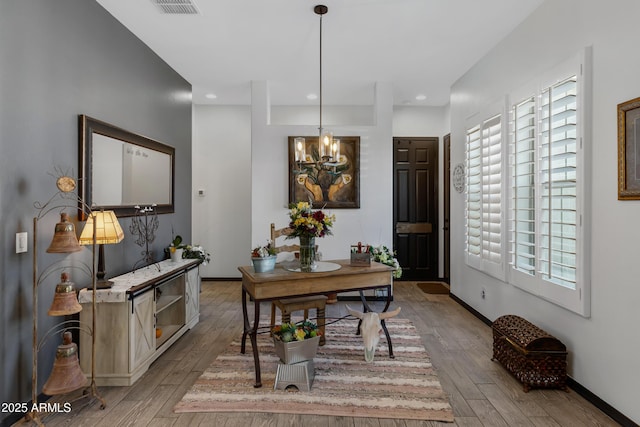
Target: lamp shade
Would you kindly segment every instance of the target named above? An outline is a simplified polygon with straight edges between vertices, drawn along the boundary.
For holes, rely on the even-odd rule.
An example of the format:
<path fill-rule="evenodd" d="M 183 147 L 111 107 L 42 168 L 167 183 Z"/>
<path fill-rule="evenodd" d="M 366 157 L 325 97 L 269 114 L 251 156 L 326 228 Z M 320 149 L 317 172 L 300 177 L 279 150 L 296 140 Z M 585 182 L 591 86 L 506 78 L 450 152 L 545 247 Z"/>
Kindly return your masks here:
<path fill-rule="evenodd" d="M 113 211 L 95 211 L 90 214 L 83 229 L 81 236 L 79 240 L 80 245 L 89 245 L 93 244 L 93 237 L 94 221 L 96 225 L 95 244 L 116 244 L 123 240 L 124 234 L 115 214 Z"/>

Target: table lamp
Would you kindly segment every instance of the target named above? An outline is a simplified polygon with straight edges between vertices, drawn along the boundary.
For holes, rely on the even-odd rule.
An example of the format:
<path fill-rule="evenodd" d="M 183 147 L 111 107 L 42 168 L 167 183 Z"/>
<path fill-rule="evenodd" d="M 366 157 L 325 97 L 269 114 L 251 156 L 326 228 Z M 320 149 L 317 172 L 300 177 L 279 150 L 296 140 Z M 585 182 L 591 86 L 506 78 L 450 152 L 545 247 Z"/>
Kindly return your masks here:
<path fill-rule="evenodd" d="M 95 223 L 95 244 L 99 244 L 98 270 L 96 276 L 97 281 L 96 286 L 97 289 L 110 288 L 114 283 L 105 279 L 104 244 L 116 244 L 123 240 L 124 234 L 115 214 L 113 211 L 95 211 L 90 214 L 84 227 L 79 241 L 80 245 L 90 245 L 94 243 L 94 221 Z"/>

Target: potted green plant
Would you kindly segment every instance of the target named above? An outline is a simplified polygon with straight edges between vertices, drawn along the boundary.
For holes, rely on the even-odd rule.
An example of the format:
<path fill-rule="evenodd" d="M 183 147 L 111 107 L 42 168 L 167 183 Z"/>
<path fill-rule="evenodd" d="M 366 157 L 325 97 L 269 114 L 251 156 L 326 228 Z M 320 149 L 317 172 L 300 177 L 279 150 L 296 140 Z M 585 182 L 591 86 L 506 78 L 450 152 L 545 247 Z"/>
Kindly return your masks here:
<path fill-rule="evenodd" d="M 183 258 L 188 259 L 200 259 L 203 265 L 207 265 L 211 257 L 209 252 L 200 245 L 187 245 L 184 249 Z"/>
<path fill-rule="evenodd" d="M 288 364 L 292 364 L 314 359 L 317 350 L 321 334 L 316 324 L 308 320 L 296 323 L 284 323 L 274 326 L 272 330 L 275 352 L 283 363 Z"/>
<path fill-rule="evenodd" d="M 384 245 L 381 245 L 376 247 L 372 246 L 368 246 L 368 251 L 371 255 L 372 260 L 394 268 L 394 270 L 392 274 L 394 279 L 399 279 L 402 275 L 402 269 L 395 257 L 395 251 L 392 251 Z"/>
<path fill-rule="evenodd" d="M 169 247 L 169 252 L 171 261 L 177 262 L 183 258 L 183 254 L 185 246 L 186 245 L 182 245 L 182 238 L 180 235 L 176 235 Z"/>
<path fill-rule="evenodd" d="M 277 258 L 275 249 L 270 241 L 266 246 L 259 246 L 253 249 L 251 253 L 251 258 L 254 269 L 256 273 L 260 273 L 273 271 L 275 267 L 276 259 Z"/>
<path fill-rule="evenodd" d="M 176 235 L 171 244 L 165 251 L 168 250 L 170 257 L 173 262 L 177 262 L 183 259 L 201 259 L 203 266 L 210 262 L 211 256 L 209 252 L 200 245 L 190 245 L 182 243 L 183 238 L 179 235 Z"/>

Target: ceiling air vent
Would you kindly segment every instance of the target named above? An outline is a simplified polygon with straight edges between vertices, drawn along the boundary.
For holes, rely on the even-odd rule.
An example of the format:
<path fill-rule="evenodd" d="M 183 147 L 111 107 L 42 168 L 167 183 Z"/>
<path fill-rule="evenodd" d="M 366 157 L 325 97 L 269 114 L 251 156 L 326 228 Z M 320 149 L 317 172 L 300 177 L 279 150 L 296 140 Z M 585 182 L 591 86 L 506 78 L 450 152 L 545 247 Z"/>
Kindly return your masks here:
<path fill-rule="evenodd" d="M 161 11 L 166 14 L 198 14 L 199 12 L 193 0 L 151 0 L 157 6 L 158 6 Z"/>

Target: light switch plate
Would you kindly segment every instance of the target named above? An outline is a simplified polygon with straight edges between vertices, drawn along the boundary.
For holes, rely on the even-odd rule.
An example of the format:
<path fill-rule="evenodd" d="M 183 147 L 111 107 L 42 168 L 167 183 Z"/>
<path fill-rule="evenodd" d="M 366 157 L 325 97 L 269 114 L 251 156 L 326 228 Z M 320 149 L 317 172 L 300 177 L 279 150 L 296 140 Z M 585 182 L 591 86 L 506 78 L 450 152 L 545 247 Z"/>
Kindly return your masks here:
<path fill-rule="evenodd" d="M 28 246 L 28 236 L 27 232 L 20 232 L 16 233 L 16 253 L 23 253 L 27 252 Z"/>

